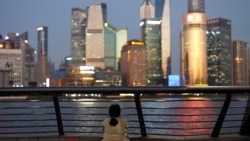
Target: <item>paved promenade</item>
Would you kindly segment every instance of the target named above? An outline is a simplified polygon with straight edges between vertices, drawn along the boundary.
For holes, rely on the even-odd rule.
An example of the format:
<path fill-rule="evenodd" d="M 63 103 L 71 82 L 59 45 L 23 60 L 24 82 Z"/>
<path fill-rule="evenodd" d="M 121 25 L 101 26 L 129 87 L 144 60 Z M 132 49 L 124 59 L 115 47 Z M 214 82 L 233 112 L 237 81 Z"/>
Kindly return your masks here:
<path fill-rule="evenodd" d="M 212 138 L 207 136 L 189 137 L 182 137 L 172 136 L 164 137 L 154 136 L 150 136 L 145 138 L 137 137 L 131 137 L 130 141 L 250 141 L 250 136 L 242 136 L 235 134 L 231 135 L 222 135 L 218 138 Z M 74 135 L 70 136 L 69 135 L 65 136 L 25 136 L 13 137 L 15 136 L 9 137 L 0 137 L 0 141 L 101 141 L 102 138 L 101 137 L 91 136 L 84 136 Z"/>

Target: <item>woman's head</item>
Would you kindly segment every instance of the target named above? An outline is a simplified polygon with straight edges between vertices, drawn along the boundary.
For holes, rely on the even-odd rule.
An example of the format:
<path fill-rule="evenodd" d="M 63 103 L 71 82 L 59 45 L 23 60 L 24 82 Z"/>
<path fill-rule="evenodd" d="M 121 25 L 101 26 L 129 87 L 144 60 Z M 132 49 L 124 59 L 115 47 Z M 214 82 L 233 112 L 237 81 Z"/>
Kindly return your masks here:
<path fill-rule="evenodd" d="M 119 117 L 120 115 L 120 106 L 117 104 L 112 104 L 109 109 L 109 114 L 111 118 L 110 123 L 110 125 L 115 126 L 118 124 L 118 120 L 116 119 L 115 118 L 115 117 Z"/>
<path fill-rule="evenodd" d="M 119 117 L 120 115 L 120 106 L 117 104 L 112 104 L 109 109 L 109 113 L 110 117 Z"/>

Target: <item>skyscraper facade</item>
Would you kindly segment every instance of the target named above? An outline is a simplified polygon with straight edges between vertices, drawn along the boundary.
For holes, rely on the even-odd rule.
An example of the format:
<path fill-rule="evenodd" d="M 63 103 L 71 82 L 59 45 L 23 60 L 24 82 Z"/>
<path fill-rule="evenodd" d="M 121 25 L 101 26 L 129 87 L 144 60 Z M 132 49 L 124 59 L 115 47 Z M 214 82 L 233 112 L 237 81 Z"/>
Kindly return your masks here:
<path fill-rule="evenodd" d="M 44 26 L 41 26 L 37 28 L 38 45 L 38 49 L 37 53 L 38 57 L 37 62 L 34 67 L 34 81 L 36 81 L 38 86 L 45 87 L 46 85 L 46 79 L 50 79 L 51 77 L 51 73 L 54 68 L 54 64 L 49 60 L 48 59 L 48 27 Z M 48 83 L 47 85 L 49 85 Z"/>
<path fill-rule="evenodd" d="M 127 42 L 128 38 L 128 28 L 120 28 L 122 29 L 117 29 L 116 36 L 116 62 L 117 66 L 116 66 L 115 70 L 120 70 L 120 65 L 119 61 L 121 57 L 121 52 L 123 45 Z"/>
<path fill-rule="evenodd" d="M 0 78 L 1 78 L 0 86 L 5 87 L 23 87 L 24 85 L 24 59 L 22 59 L 24 53 L 22 49 L 1 49 L 0 54 L 0 72 L 1 74 Z"/>
<path fill-rule="evenodd" d="M 20 50 L 21 54 L 20 56 L 15 53 L 15 55 L 13 54 L 16 58 L 17 60 L 17 62 L 13 61 L 9 61 L 12 62 L 12 69 L 13 70 L 9 71 L 9 75 L 6 74 L 9 80 L 12 84 L 7 86 L 28 86 L 29 81 L 33 81 L 34 72 L 33 70 L 35 62 L 35 52 L 34 48 L 29 45 L 28 42 L 28 33 L 27 31 L 21 34 L 13 32 L 7 34 L 5 37 L 7 40 L 4 41 L 2 47 L 0 47 L 2 49 L 7 49 Z M 10 50 L 9 51 L 6 55 L 15 52 Z M 20 79 L 21 81 L 19 82 L 12 79 Z M 21 62 L 21 64 L 15 64 L 18 62 Z M 16 73 L 17 76 L 15 77 L 14 77 Z M 11 60 L 11 58 L 7 57 Z M 14 68 L 16 69 L 18 70 L 14 70 Z M 5 50 L 6 52 L 8 51 L 6 50 Z M 21 77 L 19 77 L 20 74 Z"/>
<path fill-rule="evenodd" d="M 144 43 L 138 40 L 129 40 L 123 47 L 121 53 L 121 71 L 123 75 L 123 85 L 126 86 L 143 86 L 147 85 L 146 70 L 146 50 L 144 46 Z"/>
<path fill-rule="evenodd" d="M 88 16 L 86 34 L 86 65 L 89 66 L 93 66 L 96 68 L 102 68 L 102 70 L 105 66 L 104 61 L 104 36 L 104 24 L 106 21 L 107 9 L 106 4 L 102 3 L 98 4 L 96 4 L 92 5 L 87 8 Z"/>
<path fill-rule="evenodd" d="M 146 44 L 144 44 L 146 48 L 147 54 L 147 74 L 148 84 L 151 85 L 155 85 L 162 84 L 162 56 L 161 51 L 162 53 L 161 46 L 161 20 L 159 19 L 143 19 L 140 24 L 141 36 L 141 40 Z"/>
<path fill-rule="evenodd" d="M 232 44 L 231 35 L 231 21 L 226 19 L 218 18 L 214 19 L 211 19 L 207 21 L 207 51 L 208 61 L 207 59 L 208 67 L 208 85 L 213 86 L 228 86 L 232 85 L 232 76 L 233 78 L 232 69 L 232 49 L 231 42 Z"/>
<path fill-rule="evenodd" d="M 182 53 L 181 51 L 182 59 L 182 77 L 184 85 L 189 85 L 193 86 L 202 85 L 207 85 L 207 51 L 206 47 L 207 43 L 206 30 L 206 22 L 205 5 L 205 1 L 203 0 L 189 0 L 188 3 L 188 13 L 183 16 L 183 21 L 182 38 Z"/>
<path fill-rule="evenodd" d="M 34 80 L 34 73 L 35 57 L 35 49 L 31 46 L 28 43 L 28 32 L 25 32 L 21 34 L 16 34 L 19 35 L 15 38 L 16 46 L 15 48 L 20 49 L 21 49 L 24 54 L 23 56 L 22 54 L 22 59 L 23 59 L 25 63 L 24 72 L 24 81 L 23 85 L 26 86 L 28 86 L 28 83 Z"/>
<path fill-rule="evenodd" d="M 87 18 L 87 14 L 86 10 L 79 8 L 72 8 L 71 17 L 71 54 L 72 60 L 70 61 L 70 65 L 85 65 L 86 63 L 85 59 L 86 55 L 86 39 L 85 35 L 86 35 Z"/>
<path fill-rule="evenodd" d="M 26 80 L 25 85 L 32 81 L 34 81 L 34 70 L 35 60 L 35 56 L 34 52 L 35 52 L 34 48 L 27 44 L 24 46 L 26 46 L 25 51 L 25 82 Z"/>
<path fill-rule="evenodd" d="M 34 67 L 34 81 L 37 82 L 37 86 L 42 87 L 46 87 L 46 81 L 47 79 L 51 79 L 52 75 L 52 70 L 53 72 L 55 65 L 54 67 L 54 62 L 53 64 L 50 60 L 49 61 L 47 57 L 43 56 L 41 56 L 38 60 Z"/>
<path fill-rule="evenodd" d="M 234 40 L 236 41 L 233 41 L 233 85 L 236 86 L 249 86 L 249 48 L 247 46 L 247 42 L 238 40 Z"/>
<path fill-rule="evenodd" d="M 104 52 L 104 62 L 105 67 L 110 67 L 114 69 L 115 69 L 117 65 L 116 62 L 116 28 L 111 25 L 110 24 L 106 22 L 104 25 L 104 46 L 105 44 L 104 49 L 105 47 Z"/>
<path fill-rule="evenodd" d="M 155 16 L 155 8 L 152 2 L 150 1 L 152 0 L 144 0 L 140 7 L 140 20 L 141 20 L 145 18 L 154 18 Z"/>
<path fill-rule="evenodd" d="M 40 56 L 44 56 L 48 57 L 48 27 L 44 26 L 41 26 L 37 28 L 38 35 L 37 37 L 38 45 L 37 52 L 38 58 L 39 60 Z"/>
<path fill-rule="evenodd" d="M 156 0 L 156 5 L 155 9 L 156 13 L 156 17 L 160 17 L 162 21 L 161 22 L 161 45 L 162 63 L 163 79 L 163 83 L 166 85 L 168 81 L 168 75 L 171 74 L 171 36 L 170 15 L 170 0 Z"/>

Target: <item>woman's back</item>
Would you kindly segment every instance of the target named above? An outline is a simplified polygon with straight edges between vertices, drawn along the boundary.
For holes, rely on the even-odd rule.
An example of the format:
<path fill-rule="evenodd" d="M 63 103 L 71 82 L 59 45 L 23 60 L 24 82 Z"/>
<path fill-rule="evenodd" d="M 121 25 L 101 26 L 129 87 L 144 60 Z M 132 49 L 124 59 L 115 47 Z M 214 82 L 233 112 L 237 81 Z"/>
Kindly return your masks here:
<path fill-rule="evenodd" d="M 117 119 L 118 123 L 116 126 L 114 126 L 110 125 L 110 122 L 111 118 L 106 118 L 108 119 L 104 120 L 103 124 L 104 126 L 104 134 L 119 135 L 123 135 L 127 134 L 128 126 L 128 125 L 127 121 L 119 117 L 114 118 Z"/>
<path fill-rule="evenodd" d="M 104 120 L 103 125 L 104 129 L 103 136 L 103 141 L 129 141 L 128 136 L 128 122 L 124 119 L 120 117 L 120 106 L 117 104 L 113 104 L 110 106 L 109 113 L 110 117 Z"/>

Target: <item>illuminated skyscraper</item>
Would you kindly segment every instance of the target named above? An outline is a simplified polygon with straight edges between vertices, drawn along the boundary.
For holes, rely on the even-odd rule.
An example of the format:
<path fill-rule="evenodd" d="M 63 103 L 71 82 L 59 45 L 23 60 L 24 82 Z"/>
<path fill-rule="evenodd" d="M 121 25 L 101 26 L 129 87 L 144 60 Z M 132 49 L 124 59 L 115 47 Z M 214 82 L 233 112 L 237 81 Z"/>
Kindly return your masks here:
<path fill-rule="evenodd" d="M 1 78 L 2 82 L 0 82 L 0 87 L 16 87 L 14 86 L 20 87 L 24 86 L 24 80 L 25 75 L 24 70 L 25 66 L 25 48 L 20 48 L 20 45 L 24 45 L 24 43 L 20 41 L 16 38 L 19 34 L 17 33 L 9 33 L 5 36 L 5 40 L 2 40 L 3 45 L 1 49 L 0 50 L 0 80 Z"/>
<path fill-rule="evenodd" d="M 144 0 L 140 7 L 140 20 L 141 20 L 145 18 L 154 18 L 155 16 L 155 8 L 152 2 L 150 1 L 152 0 Z"/>
<path fill-rule="evenodd" d="M 41 26 L 37 28 L 38 36 L 37 40 L 38 42 L 37 55 L 38 53 L 38 58 L 39 60 L 40 56 L 44 56 L 48 57 L 48 27 L 44 26 Z"/>
<path fill-rule="evenodd" d="M 87 8 L 88 16 L 86 34 L 86 65 L 89 66 L 93 66 L 96 68 L 100 68 L 104 69 L 105 68 L 104 59 L 104 34 L 104 23 L 106 22 L 107 8 L 106 4 L 102 3 L 98 4 L 92 5 Z"/>
<path fill-rule="evenodd" d="M 243 41 L 238 40 L 234 40 L 236 41 L 233 41 L 233 85 L 236 86 L 249 86 L 249 48 L 247 47 L 247 43 Z"/>
<path fill-rule="evenodd" d="M 25 32 L 21 34 L 17 34 L 17 37 L 15 38 L 16 46 L 15 48 L 22 49 L 25 55 L 22 56 L 25 62 L 24 77 L 24 86 L 28 86 L 28 83 L 34 80 L 34 73 L 35 57 L 35 49 L 31 46 L 28 43 L 28 32 Z"/>
<path fill-rule="evenodd" d="M 161 41 L 161 29 L 160 31 L 161 24 L 161 20 L 159 19 L 143 19 L 140 24 L 141 36 L 141 40 L 145 43 L 145 47 L 147 52 L 147 74 L 148 84 L 151 85 L 155 85 L 162 84 L 162 77 L 163 79 L 162 72 L 162 59 Z"/>
<path fill-rule="evenodd" d="M 34 81 L 36 81 L 38 85 L 38 86 L 45 87 L 46 85 L 46 79 L 51 78 L 51 73 L 54 68 L 54 64 L 49 60 L 48 59 L 48 27 L 44 26 L 41 26 L 37 28 L 38 36 L 38 49 L 37 53 L 38 57 L 37 62 L 34 67 Z"/>
<path fill-rule="evenodd" d="M 118 70 L 120 69 L 119 62 L 119 61 L 121 57 L 121 52 L 123 45 L 127 42 L 128 38 L 128 28 L 120 28 L 122 29 L 118 29 L 116 33 L 116 61 L 117 67 L 114 69 Z"/>
<path fill-rule="evenodd" d="M 205 6 L 205 0 L 189 0 L 188 3 L 188 13 L 183 16 L 183 21 L 182 38 L 182 47 L 181 51 L 182 65 L 182 71 L 183 85 L 189 85 L 193 86 L 198 85 L 207 85 L 207 50 L 206 46 L 207 46 L 206 28 L 206 24 L 207 20 L 206 21 Z"/>
<path fill-rule="evenodd" d="M 121 53 L 121 71 L 123 75 L 123 78 L 124 86 L 143 86 L 147 85 L 146 68 L 146 50 L 144 46 L 144 43 L 138 40 L 129 40 L 123 47 Z"/>
<path fill-rule="evenodd" d="M 218 18 L 214 19 L 211 19 L 207 21 L 207 51 L 208 61 L 207 59 L 208 67 L 208 85 L 211 86 L 228 86 L 232 85 L 232 49 L 231 42 L 232 44 L 231 35 L 231 21 L 226 19 Z"/>
<path fill-rule="evenodd" d="M 35 60 L 35 52 L 34 48 L 29 45 L 28 42 L 28 33 L 27 31 L 21 34 L 13 32 L 8 33 L 5 37 L 7 40 L 4 41 L 1 48 L 1 52 L 6 52 L 6 58 L 8 55 L 8 59 L 12 64 L 12 68 L 8 75 L 6 74 L 8 78 L 10 83 L 9 82 L 7 86 L 28 86 L 28 82 L 33 81 L 33 77 L 34 75 L 33 71 Z M 16 61 L 11 60 L 16 58 Z M 13 55 L 13 58 L 9 56 Z M 19 57 L 19 52 L 21 53 Z M 0 60 L 2 61 L 4 62 L 4 60 Z M 3 58 L 7 59 L 4 57 L 3 57 Z M 21 64 L 18 63 L 22 62 L 21 63 Z M 8 50 L 3 50 L 6 49 Z M 16 51 L 19 50 L 21 51 Z"/>
<path fill-rule="evenodd" d="M 105 64 L 104 62 L 105 67 L 110 67 L 114 69 L 115 69 L 117 65 L 116 62 L 116 28 L 111 25 L 110 24 L 106 22 L 104 25 L 104 60 Z"/>
<path fill-rule="evenodd" d="M 85 59 L 86 43 L 86 39 L 85 35 L 87 23 L 87 14 L 86 10 L 78 8 L 73 8 L 71 14 L 71 54 L 72 60 L 70 61 L 70 65 L 84 65 L 86 64 Z"/>

